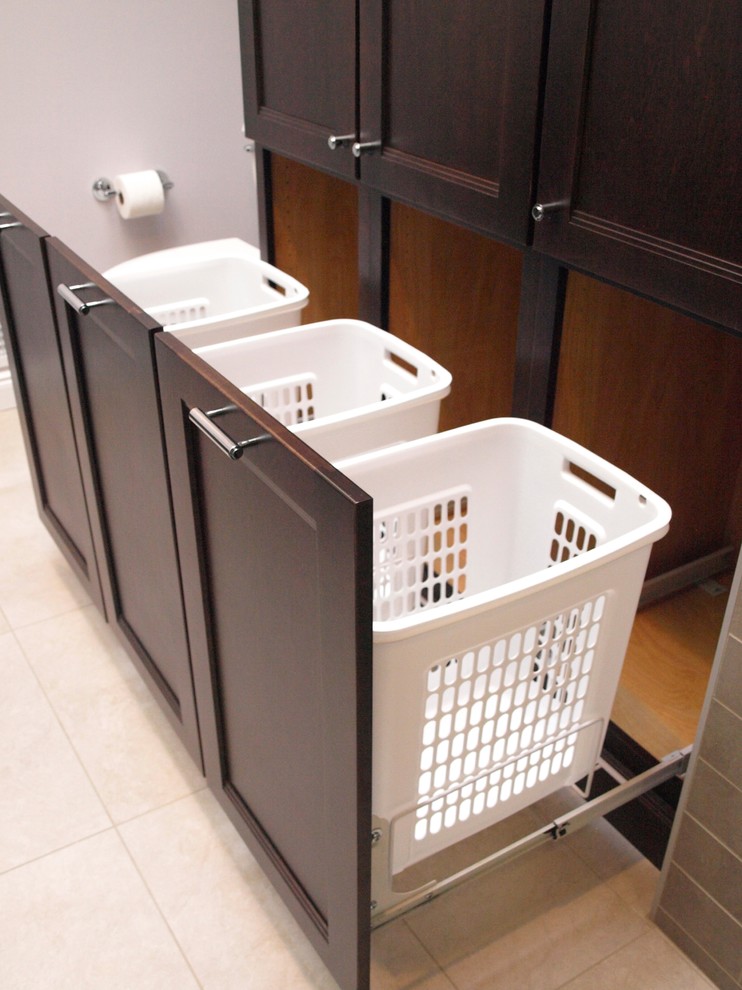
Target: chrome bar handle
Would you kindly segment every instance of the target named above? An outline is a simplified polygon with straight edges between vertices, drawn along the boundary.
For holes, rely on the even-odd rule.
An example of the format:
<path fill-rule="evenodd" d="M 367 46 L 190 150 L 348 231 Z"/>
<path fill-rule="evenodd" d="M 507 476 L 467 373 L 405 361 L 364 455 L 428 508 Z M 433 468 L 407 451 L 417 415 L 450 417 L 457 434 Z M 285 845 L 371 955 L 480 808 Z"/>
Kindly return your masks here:
<path fill-rule="evenodd" d="M 0 219 L 8 218 L 12 218 L 10 222 L 0 223 L 0 231 L 5 229 L 14 228 L 22 226 L 20 222 L 16 220 L 10 212 L 4 211 L 0 213 Z"/>
<path fill-rule="evenodd" d="M 349 134 L 347 135 L 339 135 L 341 136 L 331 135 L 328 138 L 328 146 L 333 151 L 352 143 L 355 140 L 356 134 Z"/>
<path fill-rule="evenodd" d="M 92 282 L 82 284 L 70 286 L 63 284 L 57 285 L 57 292 L 73 309 L 77 313 L 81 315 L 87 315 L 91 309 L 100 306 L 114 304 L 114 300 L 107 298 L 95 301 L 85 301 L 75 294 L 79 290 L 98 287 Z"/>
<path fill-rule="evenodd" d="M 355 157 L 359 158 L 363 155 L 379 150 L 383 143 L 380 141 L 362 142 L 355 142 L 352 147 L 352 152 Z"/>
<path fill-rule="evenodd" d="M 548 215 L 566 210 L 569 206 L 569 200 L 565 200 L 567 199 L 543 204 L 536 202 L 531 211 L 531 215 L 535 221 L 540 222 L 544 220 Z"/>
<path fill-rule="evenodd" d="M 205 412 L 195 407 L 189 411 L 189 420 L 223 452 L 232 460 L 239 460 L 247 447 L 256 445 L 270 439 L 268 434 L 242 441 L 235 441 L 212 421 L 215 417 L 236 410 L 236 406 L 228 406 L 222 408 Z"/>

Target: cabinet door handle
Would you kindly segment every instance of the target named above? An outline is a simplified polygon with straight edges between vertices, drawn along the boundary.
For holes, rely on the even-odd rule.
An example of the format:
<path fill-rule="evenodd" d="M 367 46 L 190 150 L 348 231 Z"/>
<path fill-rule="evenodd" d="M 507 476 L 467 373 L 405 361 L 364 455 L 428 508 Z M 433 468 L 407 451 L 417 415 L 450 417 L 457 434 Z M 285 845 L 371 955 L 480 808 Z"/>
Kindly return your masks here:
<path fill-rule="evenodd" d="M 382 141 L 373 141 L 369 142 L 355 142 L 352 147 L 352 152 L 355 157 L 359 158 L 363 155 L 379 150 L 382 145 Z"/>
<path fill-rule="evenodd" d="M 350 134 L 346 135 L 339 135 L 341 136 L 331 135 L 328 138 L 328 146 L 333 151 L 352 143 L 355 139 L 356 134 Z"/>
<path fill-rule="evenodd" d="M 62 284 L 57 285 L 57 292 L 73 309 L 77 313 L 81 315 L 87 315 L 92 308 L 104 305 L 109 305 L 114 304 L 114 300 L 109 298 L 93 301 L 86 301 L 77 296 L 76 292 L 83 289 L 96 288 L 95 283 L 90 282 L 77 285 L 69 286 Z"/>
<path fill-rule="evenodd" d="M 533 207 L 531 211 L 532 216 L 535 221 L 539 222 L 543 220 L 550 214 L 556 213 L 567 209 L 570 201 L 566 199 L 543 204 L 537 202 Z"/>
<path fill-rule="evenodd" d="M 23 225 L 18 221 L 14 219 L 8 222 L 0 223 L 0 231 L 7 229 L 20 227 Z M 0 213 L 0 218 L 11 217 L 12 215 L 6 212 L 2 212 L 4 213 Z"/>
<path fill-rule="evenodd" d="M 218 409 L 205 412 L 195 406 L 189 412 L 189 420 L 224 453 L 233 460 L 239 460 L 247 447 L 256 445 L 271 439 L 268 434 L 242 441 L 235 441 L 218 426 L 213 422 L 213 418 L 236 410 L 235 406 L 231 405 Z"/>

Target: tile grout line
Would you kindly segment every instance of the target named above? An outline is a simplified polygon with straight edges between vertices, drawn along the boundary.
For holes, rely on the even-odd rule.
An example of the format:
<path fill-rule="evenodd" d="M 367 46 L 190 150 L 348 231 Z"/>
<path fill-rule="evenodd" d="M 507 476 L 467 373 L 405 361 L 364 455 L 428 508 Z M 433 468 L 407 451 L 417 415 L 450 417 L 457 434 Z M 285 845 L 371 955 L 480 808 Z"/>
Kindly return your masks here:
<path fill-rule="evenodd" d="M 736 982 L 741 982 L 732 974 L 713 956 L 676 920 L 674 916 L 660 906 L 659 912 L 665 914 L 675 927 L 683 933 L 689 942 L 693 944 L 701 955 Z M 706 973 L 668 936 L 660 929 L 659 929 L 664 938 L 705 978 L 713 989 L 716 985 Z"/>
<path fill-rule="evenodd" d="M 18 863 L 6 869 L 0 870 L 0 879 L 28 866 L 42 861 L 97 837 L 116 830 L 116 826 L 112 823 L 111 825 L 101 828 L 63 844 L 53 849 L 50 849 L 25 861 Z"/>
<path fill-rule="evenodd" d="M 113 827 L 120 842 L 124 849 L 128 858 L 141 881 L 152 903 L 172 938 L 194 979 L 198 987 L 204 990 L 204 985 L 196 973 L 187 952 L 170 924 L 146 878 L 142 872 L 127 843 L 118 825 Z M 158 811 L 159 808 L 151 810 Z M 176 800 L 183 800 L 182 797 Z M 135 816 L 138 818 L 143 816 Z"/>
<path fill-rule="evenodd" d="M 43 697 L 62 733 L 69 745 L 74 756 L 110 823 L 110 828 L 115 828 L 116 824 L 80 753 L 68 732 L 52 700 L 45 689 L 21 642 L 16 635 L 14 630 L 14 637 L 24 659 L 41 692 Z M 80 608 L 72 611 L 81 611 Z"/>
<path fill-rule="evenodd" d="M 568 987 L 575 981 L 584 977 L 592 971 L 625 950 L 628 946 L 632 945 L 649 933 L 649 929 L 640 933 L 598 960 L 593 963 L 580 972 L 573 975 L 553 990 L 563 990 Z"/>
<path fill-rule="evenodd" d="M 444 976 L 454 990 L 460 990 L 459 986 L 448 972 L 448 971 L 441 966 L 425 944 L 420 938 L 413 928 L 408 925 L 405 916 L 401 916 L 401 920 L 405 928 L 436 968 L 437 972 Z"/>

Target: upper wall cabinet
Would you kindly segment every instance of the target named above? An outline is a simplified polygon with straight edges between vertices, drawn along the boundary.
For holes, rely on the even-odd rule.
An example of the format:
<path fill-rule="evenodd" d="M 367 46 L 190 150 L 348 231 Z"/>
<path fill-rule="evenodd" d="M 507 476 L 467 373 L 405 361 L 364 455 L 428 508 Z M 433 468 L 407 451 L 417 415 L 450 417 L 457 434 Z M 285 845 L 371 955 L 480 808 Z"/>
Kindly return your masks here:
<path fill-rule="evenodd" d="M 355 168 L 350 146 L 356 139 L 356 0 L 307 0 L 299 4 L 286 0 L 239 0 L 239 11 L 246 134 L 268 148 L 319 166 L 346 178 L 355 177 Z M 331 136 L 346 138 L 347 154 L 339 153 L 345 143 L 328 142 Z"/>
<path fill-rule="evenodd" d="M 534 247 L 564 261 L 730 328 L 742 329 L 742 240 L 739 227 L 742 214 L 742 175 L 740 171 L 742 83 L 742 5 L 721 0 L 694 0 L 690 2 L 629 0 L 620 4 L 597 0 L 555 0 L 552 15 L 538 197 L 544 219 L 535 225 Z"/>
<path fill-rule="evenodd" d="M 510 241 L 526 243 L 529 226 L 544 20 L 544 1 L 522 4 L 516 0 L 465 0 L 444 7 L 419 0 L 361 0 L 355 21 L 356 4 L 349 0 L 293 5 L 284 0 L 240 0 L 246 129 L 259 143 L 347 177 L 352 176 L 390 196 Z"/>

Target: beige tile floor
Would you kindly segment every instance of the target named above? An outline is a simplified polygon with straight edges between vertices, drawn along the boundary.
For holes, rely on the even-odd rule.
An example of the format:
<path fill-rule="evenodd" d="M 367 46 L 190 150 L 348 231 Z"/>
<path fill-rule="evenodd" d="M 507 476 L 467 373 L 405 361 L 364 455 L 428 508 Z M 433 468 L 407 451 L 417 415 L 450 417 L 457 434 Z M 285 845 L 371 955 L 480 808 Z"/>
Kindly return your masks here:
<path fill-rule="evenodd" d="M 335 990 L 335 985 L 225 818 L 112 634 L 83 593 L 37 517 L 15 410 L 0 412 L 0 987 L 4 990 L 142 990 Z M 373 990 L 698 990 L 712 986 L 647 918 L 659 874 L 603 822 L 553 846 L 543 847 L 446 894 L 373 934 Z M 539 812 L 543 820 L 563 809 L 564 795 L 554 795 Z"/>

